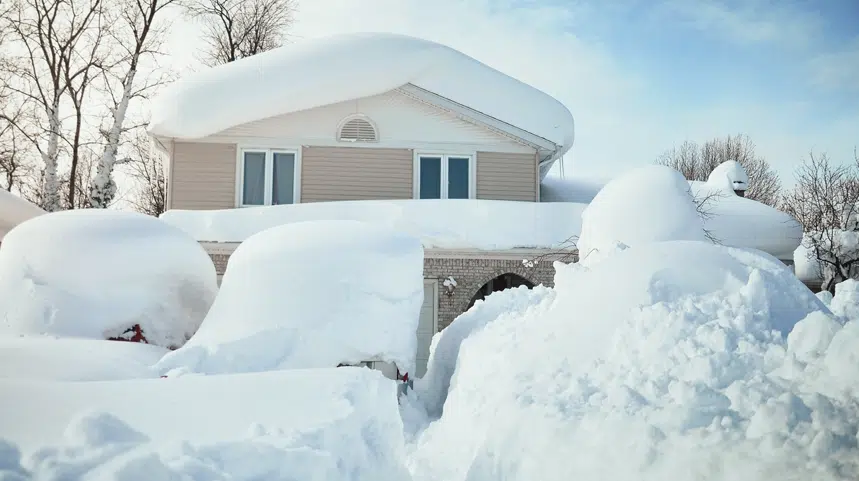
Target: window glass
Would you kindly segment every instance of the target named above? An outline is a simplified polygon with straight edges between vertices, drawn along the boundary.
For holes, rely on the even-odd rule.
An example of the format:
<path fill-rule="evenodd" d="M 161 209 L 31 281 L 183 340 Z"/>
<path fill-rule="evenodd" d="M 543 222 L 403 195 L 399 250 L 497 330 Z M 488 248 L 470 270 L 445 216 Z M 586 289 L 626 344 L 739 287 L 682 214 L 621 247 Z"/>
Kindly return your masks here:
<path fill-rule="evenodd" d="M 420 157 L 419 168 L 419 187 L 420 199 L 441 199 L 441 157 Z"/>
<path fill-rule="evenodd" d="M 469 158 L 459 157 L 448 157 L 448 199 L 468 199 L 470 187 L 469 176 Z"/>
<path fill-rule="evenodd" d="M 294 203 L 295 154 L 291 153 L 273 153 L 272 180 L 272 205 L 285 204 L 289 204 Z"/>
<path fill-rule="evenodd" d="M 266 154 L 263 152 L 245 152 L 243 162 L 243 188 L 242 201 L 243 205 L 263 205 L 265 201 L 265 160 Z"/>

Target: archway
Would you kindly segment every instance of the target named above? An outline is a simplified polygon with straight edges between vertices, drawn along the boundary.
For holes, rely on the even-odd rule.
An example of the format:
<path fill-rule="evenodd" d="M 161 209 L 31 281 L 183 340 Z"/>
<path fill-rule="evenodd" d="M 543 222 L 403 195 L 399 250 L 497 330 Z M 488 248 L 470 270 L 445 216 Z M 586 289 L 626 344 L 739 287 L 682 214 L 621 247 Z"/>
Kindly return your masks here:
<path fill-rule="evenodd" d="M 469 303 L 466 310 L 470 309 L 478 300 L 482 300 L 491 293 L 521 286 L 523 285 L 530 289 L 534 287 L 533 283 L 520 275 L 513 273 L 504 273 L 490 280 L 479 289 L 476 292 Z"/>

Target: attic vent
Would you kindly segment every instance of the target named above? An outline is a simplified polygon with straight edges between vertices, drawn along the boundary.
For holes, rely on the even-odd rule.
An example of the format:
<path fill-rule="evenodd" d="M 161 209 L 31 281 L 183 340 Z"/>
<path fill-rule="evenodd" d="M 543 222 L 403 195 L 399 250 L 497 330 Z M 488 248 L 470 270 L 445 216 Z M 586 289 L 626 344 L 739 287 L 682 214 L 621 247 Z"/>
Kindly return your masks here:
<path fill-rule="evenodd" d="M 350 119 L 343 123 L 339 131 L 338 140 L 346 142 L 374 142 L 378 141 L 377 133 L 374 126 L 368 119 L 361 117 L 356 117 Z"/>

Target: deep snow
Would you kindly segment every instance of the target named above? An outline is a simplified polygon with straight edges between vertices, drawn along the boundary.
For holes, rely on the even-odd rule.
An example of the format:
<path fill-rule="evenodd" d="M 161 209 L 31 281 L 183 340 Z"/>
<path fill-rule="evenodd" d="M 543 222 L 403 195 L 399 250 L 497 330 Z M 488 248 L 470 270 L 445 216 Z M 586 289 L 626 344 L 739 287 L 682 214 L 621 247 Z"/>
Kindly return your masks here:
<path fill-rule="evenodd" d="M 415 37 L 386 33 L 355 33 L 301 41 L 189 75 L 165 88 L 153 102 L 150 132 L 158 136 L 182 138 L 201 138 L 237 125 L 275 116 L 380 94 L 411 84 L 554 142 L 559 147 L 557 155 L 562 155 L 571 148 L 574 138 L 574 120 L 568 109 L 556 99 L 449 47 Z"/>
<path fill-rule="evenodd" d="M 20 223 L 37 216 L 44 214 L 44 210 L 20 197 L 12 193 L 0 188 L 0 241 L 13 228 Z"/>
<path fill-rule="evenodd" d="M 390 229 L 356 221 L 316 221 L 282 225 L 253 235 L 240 245 L 230 258 L 217 299 L 200 328 L 184 347 L 167 355 L 157 366 L 161 372 L 176 370 L 211 374 L 289 369 L 335 367 L 341 363 L 354 364 L 363 361 L 394 362 L 403 373 L 415 371 L 416 333 L 423 296 L 423 250 L 418 239 Z"/>
<path fill-rule="evenodd" d="M 181 346 L 196 330 L 214 299 L 217 289 L 215 268 L 206 252 L 193 238 L 155 218 L 130 212 L 96 209 L 57 212 L 32 218 L 13 229 L 3 240 L 0 258 L 0 336 L 47 336 L 98 339 L 120 336 L 127 329 L 139 324 L 150 343 L 164 347 Z"/>

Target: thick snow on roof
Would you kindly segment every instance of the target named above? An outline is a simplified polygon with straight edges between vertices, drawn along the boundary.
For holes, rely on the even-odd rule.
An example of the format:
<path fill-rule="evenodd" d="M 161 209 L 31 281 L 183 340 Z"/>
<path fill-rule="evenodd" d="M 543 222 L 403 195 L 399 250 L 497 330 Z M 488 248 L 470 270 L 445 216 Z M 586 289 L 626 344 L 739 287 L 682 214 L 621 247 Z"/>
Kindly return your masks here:
<path fill-rule="evenodd" d="M 0 240 L 4 237 L 6 233 L 18 224 L 36 216 L 44 214 L 44 210 L 14 194 L 3 189 L 0 189 Z"/>
<path fill-rule="evenodd" d="M 708 184 L 734 190 L 746 191 L 749 185 L 749 179 L 745 169 L 738 161 L 729 160 L 718 165 L 709 175 L 707 181 Z"/>
<path fill-rule="evenodd" d="M 560 154 L 572 147 L 575 123 L 568 109 L 554 98 L 449 47 L 413 37 L 384 33 L 358 33 L 302 41 L 190 75 L 167 87 L 153 102 L 150 132 L 163 137 L 198 138 L 214 134 L 230 127 L 275 116 L 384 93 L 409 83 L 551 141 L 562 147 Z"/>
<path fill-rule="evenodd" d="M 409 234 L 420 239 L 425 248 L 497 250 L 525 247 L 549 248 L 566 244 L 569 238 L 579 233 L 584 204 L 564 203 L 538 203 L 480 200 L 393 200 L 389 201 L 350 201 L 315 203 L 207 211 L 169 211 L 160 216 L 164 221 L 186 231 L 198 241 L 225 242 L 241 242 L 253 234 L 277 225 L 314 220 L 357 220 L 383 225 Z"/>

